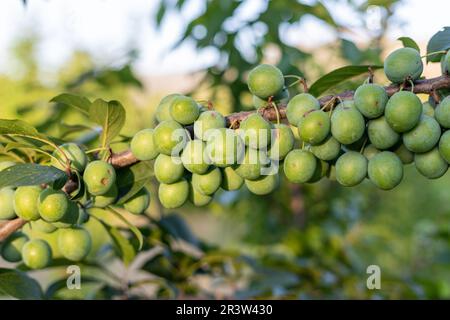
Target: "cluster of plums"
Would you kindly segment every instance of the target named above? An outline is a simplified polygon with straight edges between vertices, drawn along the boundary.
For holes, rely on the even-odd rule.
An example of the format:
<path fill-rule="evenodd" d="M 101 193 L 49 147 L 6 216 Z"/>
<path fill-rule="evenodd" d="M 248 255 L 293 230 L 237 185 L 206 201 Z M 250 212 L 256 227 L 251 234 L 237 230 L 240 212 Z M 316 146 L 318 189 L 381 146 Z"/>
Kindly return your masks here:
<path fill-rule="evenodd" d="M 81 261 L 88 255 L 91 249 L 91 235 L 82 225 L 87 222 L 89 216 L 85 210 L 93 207 L 104 208 L 115 203 L 119 195 L 116 179 L 115 169 L 107 162 L 96 160 L 90 162 L 86 154 L 81 147 L 74 143 L 68 143 L 60 146 L 54 153 L 50 164 L 58 169 L 65 170 L 65 160 L 70 164 L 70 170 L 82 174 L 86 192 L 83 198 L 79 200 L 73 200 L 62 190 L 54 189 L 50 186 L 22 186 L 15 189 L 7 187 L 0 190 L 0 220 L 8 220 L 19 217 L 28 222 L 21 230 L 13 234 L 2 243 L 0 249 L 1 255 L 7 262 L 23 262 L 28 268 L 39 269 L 48 266 L 56 253 L 71 261 Z M 150 198 L 148 191 L 144 188 L 122 205 L 125 209 L 134 214 L 141 214 L 149 207 Z M 13 162 L 0 162 L 0 172 L 16 164 Z"/>

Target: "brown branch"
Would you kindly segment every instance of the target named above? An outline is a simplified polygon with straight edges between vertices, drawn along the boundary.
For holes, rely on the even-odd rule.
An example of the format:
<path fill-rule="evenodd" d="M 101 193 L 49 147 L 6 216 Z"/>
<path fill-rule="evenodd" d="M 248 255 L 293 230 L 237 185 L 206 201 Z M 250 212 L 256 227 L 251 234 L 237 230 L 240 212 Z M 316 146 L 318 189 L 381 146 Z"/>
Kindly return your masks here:
<path fill-rule="evenodd" d="M 434 94 L 438 90 L 444 88 L 450 88 L 450 75 L 442 75 L 442 76 L 429 79 L 418 80 L 414 82 L 414 93 Z M 129 149 L 122 152 L 114 154 L 110 157 L 109 162 L 116 168 L 120 168 L 129 166 L 138 162 Z M 11 234 L 22 227 L 27 222 L 22 219 L 18 218 L 0 224 L 0 241 L 4 240 Z M 334 104 L 340 100 L 353 99 L 354 91 L 346 91 L 339 94 L 325 96 L 319 99 L 320 105 L 323 106 L 327 105 L 327 109 L 331 108 Z M 233 125 L 233 128 L 238 128 L 241 121 L 256 111 L 246 111 L 231 114 L 226 117 L 227 122 L 227 126 Z M 276 111 L 272 106 L 268 106 L 257 111 L 265 118 L 270 121 L 274 121 L 278 118 Z M 78 181 L 72 176 L 63 188 L 66 193 L 70 193 L 76 190 L 78 186 Z M 387 94 L 391 96 L 400 90 L 399 85 L 392 84 L 385 87 Z M 281 119 L 286 119 L 286 105 L 278 105 L 279 114 Z M 406 84 L 402 90 L 411 90 L 411 84 Z"/>

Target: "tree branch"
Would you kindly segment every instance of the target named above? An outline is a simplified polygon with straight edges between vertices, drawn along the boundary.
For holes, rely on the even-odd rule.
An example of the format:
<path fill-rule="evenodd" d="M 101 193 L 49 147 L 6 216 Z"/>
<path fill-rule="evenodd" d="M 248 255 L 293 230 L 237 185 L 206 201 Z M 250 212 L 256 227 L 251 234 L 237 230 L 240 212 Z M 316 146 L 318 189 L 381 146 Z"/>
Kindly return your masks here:
<path fill-rule="evenodd" d="M 418 80 L 414 82 L 414 86 L 413 93 L 435 94 L 437 89 L 450 88 L 450 75 L 443 75 L 441 76 L 429 79 Z M 227 126 L 231 125 L 235 128 L 239 127 L 240 122 L 253 113 L 258 112 L 266 119 L 274 122 L 277 118 L 276 110 L 271 106 L 267 106 L 256 111 L 249 111 L 234 113 L 226 116 Z M 110 157 L 109 161 L 116 169 L 129 166 L 139 161 L 132 154 L 130 149 L 122 152 L 114 154 Z M 5 239 L 11 234 L 22 227 L 27 222 L 20 218 L 0 223 L 0 242 Z M 330 108 L 341 100 L 353 99 L 354 91 L 346 91 L 339 94 L 325 96 L 319 99 L 320 105 L 323 106 L 327 105 L 326 110 Z M 62 189 L 68 194 L 76 190 L 78 186 L 78 181 L 72 176 Z M 391 96 L 400 90 L 400 85 L 392 84 L 384 87 L 388 95 Z M 286 118 L 286 104 L 277 106 L 281 120 Z M 411 85 L 407 83 L 402 90 L 411 90 Z"/>

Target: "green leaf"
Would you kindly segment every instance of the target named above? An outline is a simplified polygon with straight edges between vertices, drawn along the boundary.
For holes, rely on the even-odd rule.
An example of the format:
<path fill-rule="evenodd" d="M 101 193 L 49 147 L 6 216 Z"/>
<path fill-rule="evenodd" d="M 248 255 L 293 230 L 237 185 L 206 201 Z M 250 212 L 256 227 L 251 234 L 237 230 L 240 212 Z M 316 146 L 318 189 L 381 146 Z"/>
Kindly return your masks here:
<path fill-rule="evenodd" d="M 91 102 L 85 97 L 68 93 L 63 93 L 57 96 L 56 96 L 49 101 L 52 102 L 61 103 L 75 108 L 80 111 L 86 115 L 90 114 L 89 113 L 89 109 L 91 105 Z"/>
<path fill-rule="evenodd" d="M 107 229 L 115 245 L 119 252 L 118 252 L 122 259 L 125 265 L 129 265 L 132 262 L 136 255 L 136 252 L 134 248 L 128 239 L 124 237 L 120 231 L 117 228 L 113 227 L 107 227 Z"/>
<path fill-rule="evenodd" d="M 363 65 L 361 66 L 348 66 L 342 67 L 331 72 L 323 76 L 311 85 L 309 91 L 312 95 L 317 96 L 322 94 L 331 88 L 344 81 L 354 77 L 368 72 L 369 67 L 373 70 L 383 68 L 383 66 L 375 65 Z"/>
<path fill-rule="evenodd" d="M 110 101 L 108 102 L 101 99 L 96 99 L 92 104 L 89 110 L 89 115 L 91 120 L 96 123 L 102 126 L 101 145 L 103 148 L 107 148 L 114 137 L 116 137 L 120 132 L 125 122 L 126 114 L 124 109 L 120 102 L 116 101 Z"/>
<path fill-rule="evenodd" d="M 407 47 L 412 48 L 416 50 L 420 53 L 420 49 L 418 45 L 412 38 L 406 37 L 401 37 L 397 39 L 397 40 L 401 41 L 404 47 Z"/>
<path fill-rule="evenodd" d="M 161 219 L 157 222 L 160 227 L 175 238 L 181 239 L 198 247 L 199 243 L 198 240 L 191 231 L 185 221 L 179 215 L 175 214 L 171 214 Z"/>
<path fill-rule="evenodd" d="M 44 166 L 36 164 L 27 163 L 25 164 L 18 164 L 14 166 L 7 168 L 0 172 L 0 189 L 7 186 L 14 187 L 47 184 L 57 181 L 64 181 L 68 178 L 66 173 L 54 167 L 48 166 Z"/>
<path fill-rule="evenodd" d="M 123 204 L 132 197 L 144 187 L 150 180 L 153 175 L 153 171 L 151 163 L 148 161 L 142 161 L 138 163 L 126 168 L 121 169 L 117 171 L 117 177 L 116 181 L 118 181 L 119 194 L 123 194 L 116 203 L 119 205 Z"/>
<path fill-rule="evenodd" d="M 107 211 L 108 209 L 113 215 L 126 224 L 136 237 L 138 239 L 139 245 L 139 250 L 142 248 L 143 244 L 143 236 L 139 229 L 131 223 L 122 215 L 111 207 L 107 207 Z"/>
<path fill-rule="evenodd" d="M 43 298 L 42 290 L 38 282 L 26 275 L 26 273 L 20 271 L 9 269 L 4 268 L 0 268 L 0 296 L 4 295 L 19 299 L 34 300 L 39 300 Z"/>
<path fill-rule="evenodd" d="M 51 299 L 55 297 L 56 294 L 57 296 L 58 291 L 67 289 L 67 280 L 68 279 L 64 278 L 55 281 L 48 286 L 45 292 L 45 299 Z M 98 279 L 91 277 L 81 277 L 80 282 L 83 287 L 85 285 L 83 284 L 92 283 L 100 283 L 102 282 Z"/>
<path fill-rule="evenodd" d="M 10 120 L 0 119 L 0 135 L 17 136 L 34 139 L 44 143 L 52 146 L 55 148 L 57 147 L 55 143 L 52 139 L 45 135 L 38 132 L 37 129 L 25 122 L 20 120 Z"/>
<path fill-rule="evenodd" d="M 443 54 L 444 53 L 436 54 L 432 54 L 432 53 L 441 51 L 445 51 L 450 49 L 450 27 L 445 27 L 434 35 L 432 37 L 429 41 L 427 45 L 427 62 L 439 62 Z"/>

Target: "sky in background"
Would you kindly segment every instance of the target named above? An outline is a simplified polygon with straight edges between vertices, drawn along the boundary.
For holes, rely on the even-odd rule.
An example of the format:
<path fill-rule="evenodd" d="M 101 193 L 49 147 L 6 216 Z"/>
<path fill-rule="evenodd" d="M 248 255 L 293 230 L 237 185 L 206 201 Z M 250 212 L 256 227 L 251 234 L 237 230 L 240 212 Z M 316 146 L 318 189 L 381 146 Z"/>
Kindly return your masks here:
<path fill-rule="evenodd" d="M 169 52 L 171 46 L 178 38 L 187 19 L 197 16 L 202 10 L 201 0 L 193 0 L 182 17 L 174 14 L 164 21 L 161 31 L 157 31 L 152 18 L 158 5 L 158 0 L 130 0 L 126 1 L 112 0 L 28 0 L 28 4 L 25 8 L 20 0 L 1 0 L 0 5 L 0 72 L 11 72 L 10 49 L 18 40 L 35 35 L 40 39 L 36 55 L 44 71 L 60 69 L 75 50 L 83 50 L 90 53 L 98 66 L 111 65 L 120 65 L 125 60 L 129 48 L 137 48 L 140 54 L 135 66 L 138 73 L 145 75 L 183 73 L 199 69 L 212 63 L 217 58 L 213 50 L 205 50 L 199 53 L 188 43 L 175 51 Z M 408 0 L 397 8 L 396 15 L 405 24 L 389 30 L 388 37 L 393 40 L 401 36 L 409 36 L 420 42 L 424 42 L 442 27 L 448 25 L 450 21 L 447 1 L 437 0 Z M 286 31 L 285 40 L 291 44 L 311 48 L 333 40 L 333 36 L 328 28 L 312 18 L 308 18 Z M 352 26 L 352 18 L 344 4 L 329 8 L 336 20 Z M 250 16 L 263 8 L 263 0 L 250 0 L 239 14 L 243 17 Z M 239 21 L 235 21 L 235 26 L 239 25 Z"/>

